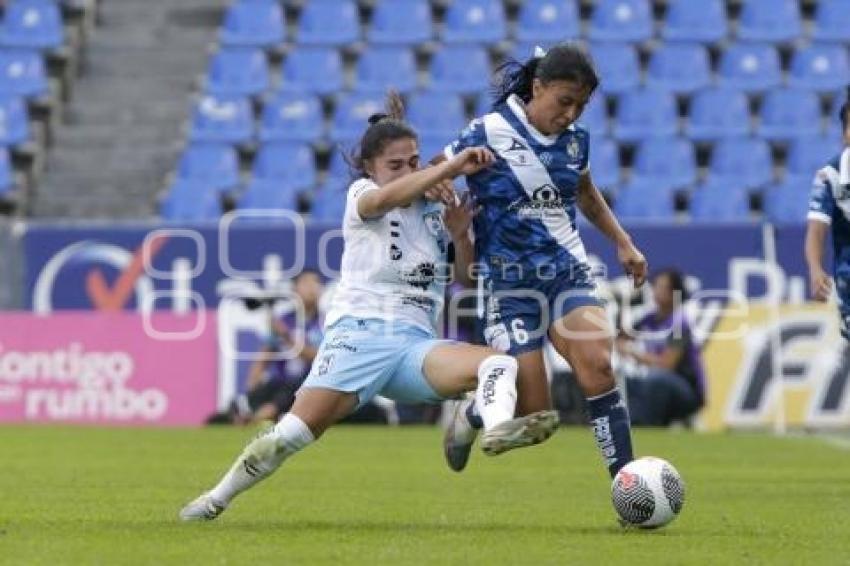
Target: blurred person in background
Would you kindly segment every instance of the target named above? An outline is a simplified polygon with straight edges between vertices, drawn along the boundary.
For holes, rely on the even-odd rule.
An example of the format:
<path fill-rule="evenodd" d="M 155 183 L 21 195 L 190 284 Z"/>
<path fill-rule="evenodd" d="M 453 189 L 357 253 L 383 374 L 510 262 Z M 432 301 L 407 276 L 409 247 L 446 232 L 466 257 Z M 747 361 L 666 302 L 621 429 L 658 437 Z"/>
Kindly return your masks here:
<path fill-rule="evenodd" d="M 834 259 L 833 272 L 839 305 L 840 330 L 843 337 L 850 341 L 850 87 L 848 87 L 847 97 L 839 112 L 844 144 L 844 149 L 816 174 L 810 194 L 807 230 L 804 249 L 810 277 L 811 292 L 816 301 L 827 302 L 832 290 L 832 279 L 823 266 L 824 243 L 830 226 L 833 243 Z"/>
<path fill-rule="evenodd" d="M 636 323 L 633 334 L 634 338 L 621 333 L 616 342 L 617 352 L 623 357 L 631 360 L 647 368 L 645 376 L 627 376 L 627 392 L 632 424 L 640 426 L 668 426 L 675 421 L 686 421 L 696 414 L 704 404 L 704 372 L 700 349 L 694 339 L 692 330 L 683 309 L 686 293 L 683 274 L 676 269 L 665 269 L 655 274 L 652 283 L 652 292 L 655 308 Z"/>
<path fill-rule="evenodd" d="M 248 424 L 275 420 L 292 406 L 296 392 L 308 374 L 322 338 L 322 319 L 319 309 L 319 301 L 325 288 L 317 271 L 305 270 L 293 279 L 293 292 L 303 306 L 303 321 L 298 320 L 299 316 L 296 311 L 287 312 L 281 318 L 269 311 L 269 335 L 257 359 L 252 363 L 248 375 L 245 393 L 238 395 L 231 403 L 227 411 L 213 415 L 208 420 L 208 424 Z M 284 352 L 297 352 L 296 356 L 285 360 L 280 356 Z"/>

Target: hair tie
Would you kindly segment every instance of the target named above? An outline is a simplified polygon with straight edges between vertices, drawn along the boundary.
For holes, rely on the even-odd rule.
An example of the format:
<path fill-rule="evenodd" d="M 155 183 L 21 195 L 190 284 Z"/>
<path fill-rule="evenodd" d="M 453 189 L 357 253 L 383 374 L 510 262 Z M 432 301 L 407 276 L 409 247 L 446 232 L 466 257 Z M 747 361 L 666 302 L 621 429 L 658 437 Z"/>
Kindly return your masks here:
<path fill-rule="evenodd" d="M 374 125 L 383 120 L 389 118 L 388 114 L 384 113 L 375 113 L 368 118 L 368 122 L 370 125 Z"/>

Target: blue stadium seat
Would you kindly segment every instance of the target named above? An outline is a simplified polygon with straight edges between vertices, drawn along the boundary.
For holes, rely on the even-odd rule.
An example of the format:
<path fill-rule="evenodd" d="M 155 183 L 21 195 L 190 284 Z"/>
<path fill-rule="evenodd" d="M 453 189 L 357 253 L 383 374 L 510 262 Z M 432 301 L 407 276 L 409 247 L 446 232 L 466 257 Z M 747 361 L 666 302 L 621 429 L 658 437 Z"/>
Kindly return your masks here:
<path fill-rule="evenodd" d="M 194 141 L 219 142 L 235 144 L 243 144 L 251 141 L 253 135 L 254 123 L 251 105 L 248 97 L 220 96 L 205 95 L 195 104 L 192 114 L 190 133 L 190 140 Z"/>
<path fill-rule="evenodd" d="M 696 141 L 713 141 L 725 136 L 744 136 L 749 134 L 751 130 L 749 107 L 747 97 L 741 92 L 733 89 L 722 87 L 715 87 L 699 91 L 692 97 L 688 124 L 686 130 L 689 137 Z"/>
<path fill-rule="evenodd" d="M 774 141 L 786 141 L 795 137 L 814 135 L 820 132 L 821 128 L 820 102 L 816 94 L 808 90 L 787 88 L 773 90 L 766 94 L 763 100 L 760 114 L 761 120 L 758 131 L 762 137 Z"/>
<path fill-rule="evenodd" d="M 721 0 L 668 0 L 665 21 L 662 27 L 662 37 L 668 41 L 682 41 L 715 42 L 719 41 L 726 37 L 728 30 L 728 20 L 725 2 Z"/>
<path fill-rule="evenodd" d="M 305 3 L 299 20 L 297 40 L 300 44 L 309 45 L 331 45 L 340 46 L 357 41 L 360 37 L 360 26 L 357 6 L 353 0 L 313 0 Z"/>
<path fill-rule="evenodd" d="M 413 45 L 431 40 L 433 36 L 433 24 L 430 5 L 428 0 L 379 0 L 375 5 L 368 35 L 369 43 L 377 44 Z"/>
<path fill-rule="evenodd" d="M 337 103 L 331 128 L 331 137 L 334 141 L 345 143 L 360 139 L 368 126 L 368 119 L 371 115 L 384 110 L 384 98 L 382 94 L 352 93 L 340 98 Z"/>
<path fill-rule="evenodd" d="M 800 137 L 793 139 L 789 146 L 786 161 L 787 170 L 789 174 L 813 177 L 816 171 L 820 169 L 840 151 L 840 146 L 829 136 Z"/>
<path fill-rule="evenodd" d="M 354 89 L 363 92 L 375 92 L 384 93 L 391 88 L 403 93 L 413 90 L 417 85 L 417 72 L 415 59 L 412 51 L 408 48 L 396 46 L 379 46 L 366 49 L 361 55 L 356 68 Z"/>
<path fill-rule="evenodd" d="M 641 80 L 641 71 L 637 51 L 633 46 L 627 43 L 600 43 L 592 46 L 590 51 L 597 69 L 602 87 L 607 93 L 619 94 L 637 87 Z"/>
<path fill-rule="evenodd" d="M 259 95 L 269 87 L 269 74 L 268 63 L 264 52 L 258 48 L 225 48 L 214 55 L 210 61 L 207 73 L 206 91 L 211 94 L 218 95 L 241 95 L 252 96 Z"/>
<path fill-rule="evenodd" d="M 314 194 L 313 202 L 311 210 L 312 219 L 318 222 L 322 222 L 337 226 L 341 226 L 346 204 L 347 189 L 349 184 L 347 180 L 335 178 L 329 180 L 320 188 Z"/>
<path fill-rule="evenodd" d="M 302 143 L 280 142 L 272 142 L 261 146 L 255 158 L 252 169 L 254 178 L 263 179 L 275 179 L 288 185 L 299 189 L 310 187 L 316 184 L 317 176 L 314 153 L 309 145 Z"/>
<path fill-rule="evenodd" d="M 491 112 L 493 103 L 493 95 L 489 92 L 481 92 L 475 99 L 475 103 L 474 116 L 477 117 L 485 115 Z"/>
<path fill-rule="evenodd" d="M 221 195 L 217 189 L 203 181 L 176 178 L 170 187 L 167 194 L 160 204 L 160 214 L 164 219 L 174 221 L 201 221 L 218 219 L 221 215 Z"/>
<path fill-rule="evenodd" d="M 298 194 L 294 187 L 289 186 L 283 180 L 276 178 L 255 178 L 250 181 L 245 190 L 240 196 L 237 205 L 238 209 L 262 209 L 267 210 L 282 209 L 292 211 L 297 211 Z"/>
<path fill-rule="evenodd" d="M 486 44 L 499 42 L 506 38 L 506 23 L 504 9 L 501 0 L 454 0 L 447 9 L 442 37 L 443 41 L 447 43 L 479 43 Z"/>
<path fill-rule="evenodd" d="M 31 97 L 40 97 L 48 94 L 48 84 L 47 73 L 42 55 L 38 51 L 13 49 L 0 50 L 0 93 Z"/>
<path fill-rule="evenodd" d="M 635 174 L 646 179 L 651 179 L 662 185 L 667 184 L 672 187 L 683 187 L 696 182 L 697 168 L 694 148 L 691 142 L 682 138 L 654 138 L 643 141 L 637 148 L 635 159 Z"/>
<path fill-rule="evenodd" d="M 608 189 L 615 187 L 619 184 L 621 171 L 621 167 L 619 149 L 615 141 L 611 139 L 597 136 L 591 136 L 590 149 L 589 153 L 591 174 L 593 181 L 598 187 Z"/>
<path fill-rule="evenodd" d="M 749 195 L 744 191 L 731 191 L 721 184 L 710 181 L 699 187 L 692 193 L 689 205 L 689 212 L 693 220 L 711 222 L 738 222 L 751 220 L 749 205 Z"/>
<path fill-rule="evenodd" d="M 544 49 L 548 49 L 559 42 L 556 41 L 538 41 L 534 42 L 516 42 L 508 53 L 506 58 L 510 58 L 522 63 L 526 62 L 534 53 L 536 48 L 540 47 Z M 499 63 L 503 62 L 504 58 L 497 62 Z"/>
<path fill-rule="evenodd" d="M 281 75 L 282 79 L 280 87 L 281 91 L 297 91 L 310 92 L 322 95 L 332 94 L 342 90 L 344 85 L 343 65 L 341 55 L 335 48 L 323 47 L 297 47 L 290 51 L 282 65 Z"/>
<path fill-rule="evenodd" d="M 41 49 L 53 49 L 60 48 L 64 41 L 64 28 L 60 9 L 57 3 L 44 0 L 13 0 L 6 3 L 3 19 L 0 23 L 0 45 L 14 47 Z"/>
<path fill-rule="evenodd" d="M 783 42 L 795 39 L 801 34 L 801 22 L 799 0 L 743 0 L 738 26 L 737 34 L 740 39 L 751 41 Z"/>
<path fill-rule="evenodd" d="M 26 142 L 30 140 L 30 132 L 28 111 L 24 99 L 18 96 L 2 94 L 0 97 L 0 146 L 15 146 Z"/>
<path fill-rule="evenodd" d="M 578 38 L 580 34 L 580 25 L 581 21 L 576 0 L 527 0 L 520 6 L 520 10 L 515 35 L 516 41 L 530 43 L 550 41 L 555 42 Z"/>
<path fill-rule="evenodd" d="M 311 142 L 323 137 L 323 121 L 321 105 L 317 97 L 313 94 L 290 92 L 281 92 L 272 99 L 266 102 L 263 108 L 260 126 L 259 138 L 262 142 L 277 141 L 298 141 Z"/>
<path fill-rule="evenodd" d="M 591 138 L 598 136 L 603 136 L 607 134 L 609 129 L 606 97 L 604 93 L 597 91 L 592 96 L 583 111 L 577 122 L 591 134 Z"/>
<path fill-rule="evenodd" d="M 715 144 L 711 156 L 709 168 L 709 176 L 719 182 L 725 183 L 730 191 L 740 187 L 745 188 L 759 187 L 769 182 L 773 176 L 773 165 L 770 147 L 764 140 L 747 137 L 722 139 Z"/>
<path fill-rule="evenodd" d="M 240 177 L 238 156 L 236 150 L 230 145 L 219 143 L 196 143 L 188 146 L 184 151 L 179 160 L 176 173 L 178 178 L 205 183 L 206 185 L 222 191 L 236 187 L 239 183 Z"/>
<path fill-rule="evenodd" d="M 632 142 L 651 137 L 667 137 L 675 135 L 678 129 L 678 117 L 676 103 L 671 93 L 660 89 L 642 88 L 625 93 L 619 97 L 617 111 L 617 119 L 614 126 L 614 136 L 623 141 Z"/>
<path fill-rule="evenodd" d="M 352 177 L 353 173 L 349 164 L 346 159 L 346 149 L 342 148 L 334 148 L 330 153 L 330 159 L 328 169 L 328 177 L 344 179 L 349 179 Z"/>
<path fill-rule="evenodd" d="M 850 42 L 850 11 L 848 8 L 846 0 L 819 0 L 816 6 L 811 38 L 818 41 L 837 41 Z"/>
<path fill-rule="evenodd" d="M 272 47 L 283 43 L 285 39 L 285 31 L 286 27 L 283 10 L 275 0 L 238 0 L 226 10 L 220 36 L 220 40 L 223 45 L 230 46 L 243 46 Z"/>
<path fill-rule="evenodd" d="M 736 43 L 726 48 L 721 57 L 718 72 L 718 84 L 749 92 L 758 92 L 777 87 L 781 81 L 781 69 L 779 55 L 775 47 L 765 44 L 758 44 Z"/>
<path fill-rule="evenodd" d="M 684 43 L 668 43 L 661 46 L 653 52 L 649 63 L 647 82 L 655 87 L 667 89 L 676 93 L 690 93 L 708 85 L 711 80 L 711 71 L 707 49 L 700 44 Z"/>
<path fill-rule="evenodd" d="M 669 221 L 675 218 L 673 195 L 668 188 L 659 187 L 652 179 L 643 179 L 635 177 L 617 193 L 614 204 L 614 210 L 618 218 L 626 220 L 658 220 Z"/>
<path fill-rule="evenodd" d="M 766 218 L 772 222 L 784 224 L 803 224 L 807 221 L 809 195 L 812 184 L 813 175 L 806 176 L 794 176 L 788 177 L 780 184 L 769 188 L 763 192 L 763 207 Z"/>
<path fill-rule="evenodd" d="M 7 148 L 0 148 L 0 195 L 7 195 L 15 189 L 14 173 L 9 152 Z"/>
<path fill-rule="evenodd" d="M 430 86 L 431 90 L 459 93 L 477 93 L 488 89 L 490 82 L 490 67 L 487 52 L 481 46 L 470 46 L 454 45 L 444 47 L 437 52 L 432 59 L 430 73 L 431 79 Z"/>
<path fill-rule="evenodd" d="M 431 135 L 420 135 L 419 140 L 419 144 L 420 160 L 424 163 L 438 155 L 442 155 L 446 145 L 454 139 L 460 130 L 456 130 L 452 136 L 439 135 L 435 136 Z"/>
<path fill-rule="evenodd" d="M 589 39 L 596 41 L 638 42 L 650 39 L 653 33 L 653 22 L 650 4 L 648 0 L 597 0 L 591 18 L 589 32 Z"/>
<path fill-rule="evenodd" d="M 850 82 L 850 60 L 845 46 L 837 44 L 831 45 L 813 45 L 797 50 L 792 58 L 790 73 L 788 81 L 789 86 L 811 89 L 817 91 L 824 92 L 839 88 Z M 846 7 L 850 13 L 850 3 Z"/>
<path fill-rule="evenodd" d="M 463 103 L 462 99 L 457 95 L 449 93 L 427 92 L 413 94 L 408 101 L 407 110 L 407 120 L 421 136 L 443 136 L 447 142 L 457 135 L 466 125 Z"/>

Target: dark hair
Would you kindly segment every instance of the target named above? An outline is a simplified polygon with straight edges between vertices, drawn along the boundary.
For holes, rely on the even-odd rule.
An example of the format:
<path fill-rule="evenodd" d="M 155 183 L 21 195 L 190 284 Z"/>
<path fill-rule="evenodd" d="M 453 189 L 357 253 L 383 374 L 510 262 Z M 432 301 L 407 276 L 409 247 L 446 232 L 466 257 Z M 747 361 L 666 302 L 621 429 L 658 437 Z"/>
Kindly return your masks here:
<path fill-rule="evenodd" d="M 536 77 L 544 83 L 559 80 L 571 81 L 589 88 L 591 93 L 599 86 L 599 78 L 589 55 L 576 43 L 560 43 L 553 47 L 543 56 L 533 56 L 524 63 L 510 59 L 498 68 L 493 92 L 495 105 L 505 102 L 513 93 L 526 103 L 531 101 L 533 94 L 533 82 Z"/>
<path fill-rule="evenodd" d="M 381 154 L 387 145 L 393 141 L 406 138 L 419 139 L 416 133 L 404 120 L 404 105 L 400 95 L 394 91 L 390 91 L 387 95 L 384 112 L 371 115 L 368 120 L 369 125 L 359 142 L 349 153 L 344 154 L 345 158 L 356 177 L 366 177 L 365 162 Z"/>
<path fill-rule="evenodd" d="M 839 111 L 839 117 L 841 121 L 842 125 L 842 132 L 846 131 L 849 123 L 850 123 L 850 85 L 846 86 L 845 100 Z"/>
<path fill-rule="evenodd" d="M 685 287 L 685 277 L 683 273 L 677 269 L 673 268 L 665 268 L 656 272 L 653 277 L 653 281 L 654 281 L 663 276 L 667 277 L 670 283 L 671 288 L 674 293 L 678 292 L 682 298 L 682 300 L 688 300 L 688 293 Z"/>

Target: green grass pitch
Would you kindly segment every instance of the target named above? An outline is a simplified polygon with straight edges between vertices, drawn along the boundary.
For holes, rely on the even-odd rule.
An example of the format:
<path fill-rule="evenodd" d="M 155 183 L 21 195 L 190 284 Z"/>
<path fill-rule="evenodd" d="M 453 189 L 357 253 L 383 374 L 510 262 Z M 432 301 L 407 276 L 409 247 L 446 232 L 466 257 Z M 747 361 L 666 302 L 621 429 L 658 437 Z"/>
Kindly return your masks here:
<path fill-rule="evenodd" d="M 682 432 L 636 431 L 637 452 L 671 459 L 687 481 L 687 500 L 682 514 L 669 528 L 653 531 L 624 530 L 616 525 L 609 497 L 609 483 L 587 429 L 563 429 L 546 444 L 490 459 L 477 452 L 465 473 L 453 474 L 443 465 L 438 428 L 340 427 L 290 461 L 272 478 L 238 499 L 217 522 L 185 525 L 176 520 L 181 505 L 212 484 L 254 432 L 246 429 L 170 430 L 0 427 L 0 564 L 461 564 L 772 564 L 850 564 L 850 451 L 815 438 L 777 438 L 765 435 L 701 435 Z"/>

